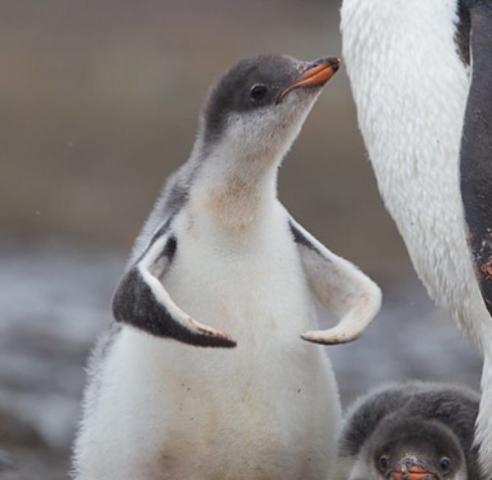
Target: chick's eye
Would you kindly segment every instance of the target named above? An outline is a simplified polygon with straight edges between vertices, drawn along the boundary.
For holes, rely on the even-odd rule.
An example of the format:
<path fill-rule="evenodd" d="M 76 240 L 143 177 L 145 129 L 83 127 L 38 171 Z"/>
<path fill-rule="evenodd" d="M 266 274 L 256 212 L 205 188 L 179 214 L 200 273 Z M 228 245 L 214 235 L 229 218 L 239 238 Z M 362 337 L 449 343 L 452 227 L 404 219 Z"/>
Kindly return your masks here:
<path fill-rule="evenodd" d="M 451 467 L 451 462 L 449 458 L 445 457 L 441 458 L 441 459 L 439 464 L 442 471 L 445 472 L 449 471 Z"/>
<path fill-rule="evenodd" d="M 378 458 L 378 465 L 379 469 L 384 471 L 384 470 L 388 469 L 389 465 L 389 457 L 385 455 L 382 456 Z"/>
<path fill-rule="evenodd" d="M 256 101 L 264 99 L 268 91 L 267 87 L 264 85 L 260 84 L 256 84 L 251 88 L 250 93 L 251 98 Z"/>

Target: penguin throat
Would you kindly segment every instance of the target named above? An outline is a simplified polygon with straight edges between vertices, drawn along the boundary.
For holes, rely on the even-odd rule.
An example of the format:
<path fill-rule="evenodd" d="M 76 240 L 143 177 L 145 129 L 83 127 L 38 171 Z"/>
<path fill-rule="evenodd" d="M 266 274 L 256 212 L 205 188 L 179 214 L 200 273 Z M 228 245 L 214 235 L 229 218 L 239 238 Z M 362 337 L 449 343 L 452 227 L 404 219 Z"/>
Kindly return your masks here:
<path fill-rule="evenodd" d="M 217 225 L 228 230 L 243 233 L 259 224 L 271 209 L 276 197 L 277 165 L 270 162 L 265 162 L 256 160 L 246 166 L 227 170 L 218 175 L 217 173 L 208 175 L 197 189 L 195 207 L 212 220 Z"/>

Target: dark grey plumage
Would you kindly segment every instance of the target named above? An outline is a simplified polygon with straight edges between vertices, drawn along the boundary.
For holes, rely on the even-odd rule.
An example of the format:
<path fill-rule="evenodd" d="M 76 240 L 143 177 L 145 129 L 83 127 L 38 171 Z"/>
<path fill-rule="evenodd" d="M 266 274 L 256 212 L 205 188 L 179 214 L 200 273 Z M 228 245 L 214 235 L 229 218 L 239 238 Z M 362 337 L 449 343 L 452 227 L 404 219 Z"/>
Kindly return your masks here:
<path fill-rule="evenodd" d="M 488 311 L 492 316 L 492 148 L 492 61 L 492 3 L 488 0 L 462 0 L 463 9 L 467 12 L 471 32 L 470 44 L 473 61 L 472 70 L 472 79 L 468 98 L 462 137 L 460 162 L 461 188 L 465 217 L 469 231 L 468 239 L 472 252 L 481 291 Z"/>
<path fill-rule="evenodd" d="M 468 1 L 466 0 L 459 0 L 458 5 L 458 15 L 459 21 L 457 28 L 455 39 L 457 46 L 458 52 L 463 63 L 468 66 L 470 65 L 470 37 L 471 27 L 469 6 L 467 5 Z"/>
<path fill-rule="evenodd" d="M 275 105 L 284 91 L 297 79 L 302 71 L 319 63 L 331 63 L 336 71 L 340 65 L 337 58 L 330 59 L 322 58 L 311 63 L 301 64 L 289 56 L 269 55 L 262 55 L 256 57 L 248 58 L 241 61 L 224 74 L 211 91 L 205 106 L 203 118 L 204 124 L 204 135 L 205 145 L 214 142 L 220 137 L 226 123 L 228 115 L 242 113 Z"/>
<path fill-rule="evenodd" d="M 378 445 L 382 445 L 391 438 L 391 442 L 405 441 L 416 432 L 424 438 L 432 438 L 434 443 L 440 443 L 444 450 L 453 448 L 454 443 L 462 450 L 467 465 L 468 479 L 473 480 L 479 479 L 478 458 L 478 449 L 473 446 L 474 429 L 479 405 L 479 395 L 473 391 L 462 387 L 429 383 L 411 382 L 411 383 L 388 386 L 372 392 L 358 400 L 348 412 L 340 442 L 340 455 L 342 459 L 351 457 L 356 458 L 371 443 L 371 452 L 378 452 Z M 395 438 L 395 431 L 399 431 L 403 434 Z"/>
<path fill-rule="evenodd" d="M 293 83 L 299 74 L 299 70 L 295 68 L 296 64 L 291 58 L 284 56 L 265 55 L 252 58 L 244 59 L 234 66 L 224 75 L 210 92 L 204 111 L 204 117 L 205 129 L 204 133 L 205 143 L 216 141 L 221 136 L 228 114 L 245 112 L 271 105 L 275 103 L 280 93 Z M 260 89 L 266 88 L 265 93 L 257 98 L 252 97 L 255 88 L 261 93 Z"/>

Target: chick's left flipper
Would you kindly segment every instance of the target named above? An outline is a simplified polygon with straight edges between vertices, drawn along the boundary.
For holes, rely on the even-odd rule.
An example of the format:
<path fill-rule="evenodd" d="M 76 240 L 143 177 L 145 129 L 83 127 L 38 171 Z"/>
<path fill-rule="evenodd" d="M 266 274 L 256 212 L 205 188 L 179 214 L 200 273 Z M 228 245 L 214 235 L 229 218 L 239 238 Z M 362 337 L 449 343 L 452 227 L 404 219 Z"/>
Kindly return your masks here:
<path fill-rule="evenodd" d="M 382 296 L 379 288 L 373 281 L 350 262 L 334 254 L 308 232 L 290 216 L 289 226 L 298 248 L 304 270 L 311 290 L 321 305 L 331 312 L 340 320 L 335 327 L 325 330 L 308 331 L 302 335 L 302 339 L 315 343 L 330 345 L 347 343 L 357 339 L 371 322 L 380 309 Z"/>

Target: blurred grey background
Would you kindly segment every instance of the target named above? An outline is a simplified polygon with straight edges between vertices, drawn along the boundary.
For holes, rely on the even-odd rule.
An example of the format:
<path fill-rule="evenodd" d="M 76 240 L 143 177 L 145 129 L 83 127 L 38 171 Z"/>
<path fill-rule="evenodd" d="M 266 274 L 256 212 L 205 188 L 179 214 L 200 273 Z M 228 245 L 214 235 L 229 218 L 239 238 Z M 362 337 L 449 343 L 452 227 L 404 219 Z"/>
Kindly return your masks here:
<path fill-rule="evenodd" d="M 51 480 L 67 478 L 69 452 L 78 415 L 86 355 L 97 333 L 109 324 L 111 294 L 124 265 L 126 255 L 166 176 L 187 158 L 193 142 L 199 109 L 209 86 L 225 68 L 242 57 L 262 53 L 286 53 L 304 59 L 340 53 L 338 0 L 250 0 L 246 2 L 219 0 L 1 0 L 0 5 L 0 354 L 0 479 L 17 478 Z M 356 343 L 327 350 L 336 368 L 344 404 L 381 382 L 416 378 L 462 382 L 478 388 L 480 361 L 472 346 L 448 323 L 447 314 L 434 309 L 413 272 L 401 240 L 378 195 L 376 184 L 359 135 L 348 80 L 343 69 L 328 85 L 282 169 L 279 188 L 281 198 L 296 217 L 333 250 L 358 264 L 382 285 L 386 296 L 383 311 L 364 337 Z M 13 474 L 11 463 L 21 471 Z"/>

